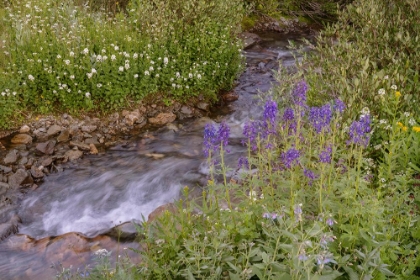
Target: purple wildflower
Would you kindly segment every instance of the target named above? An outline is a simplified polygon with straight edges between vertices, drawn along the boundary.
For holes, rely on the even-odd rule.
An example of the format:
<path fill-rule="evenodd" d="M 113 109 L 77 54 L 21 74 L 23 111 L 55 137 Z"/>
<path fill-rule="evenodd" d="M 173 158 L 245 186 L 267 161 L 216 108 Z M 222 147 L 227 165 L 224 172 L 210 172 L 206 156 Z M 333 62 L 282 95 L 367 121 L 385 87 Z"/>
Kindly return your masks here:
<path fill-rule="evenodd" d="M 297 204 L 296 206 L 295 204 L 294 211 L 296 221 L 302 221 L 302 212 L 303 214 L 302 208 L 302 204 Z"/>
<path fill-rule="evenodd" d="M 325 104 L 324 106 L 320 107 L 311 107 L 310 110 L 309 115 L 310 121 L 317 133 L 320 133 L 324 129 L 328 130 L 332 117 L 332 113 L 330 104 Z"/>
<path fill-rule="evenodd" d="M 217 130 L 213 124 L 206 124 L 204 131 L 204 149 L 203 151 L 206 157 L 208 157 L 210 153 L 210 151 L 216 152 L 220 147 L 221 144 L 224 147 L 228 145 L 228 141 L 230 130 L 226 123 L 222 122 Z"/>
<path fill-rule="evenodd" d="M 352 144 L 361 145 L 365 147 L 368 145 L 370 138 L 369 132 L 371 131 L 370 125 L 371 123 L 370 115 L 362 115 L 359 121 L 354 121 L 351 125 L 349 129 L 349 135 L 350 139 L 347 142 L 348 145 Z"/>
<path fill-rule="evenodd" d="M 203 151 L 205 156 L 208 157 L 210 152 L 210 151 L 215 150 L 215 142 L 217 132 L 216 128 L 213 124 L 207 123 L 204 130 L 204 149 Z"/>
<path fill-rule="evenodd" d="M 304 175 L 309 179 L 309 183 L 308 183 L 311 187 L 313 183 L 313 182 L 317 177 L 314 172 L 308 169 L 304 169 Z"/>
<path fill-rule="evenodd" d="M 322 151 L 321 152 L 319 156 L 319 161 L 322 163 L 331 163 L 331 159 L 332 149 L 331 145 L 327 147 Z"/>
<path fill-rule="evenodd" d="M 271 213 L 267 213 L 267 212 L 263 214 L 262 217 L 267 219 L 271 218 Z"/>
<path fill-rule="evenodd" d="M 300 152 L 294 148 L 291 148 L 285 152 L 284 151 L 281 155 L 281 159 L 286 168 L 290 168 L 297 164 L 299 162 Z"/>
<path fill-rule="evenodd" d="M 335 100 L 334 110 L 340 112 L 338 113 L 343 113 L 346 108 L 346 106 L 344 102 L 338 98 L 336 99 Z"/>
<path fill-rule="evenodd" d="M 253 121 L 251 122 L 246 122 L 243 130 L 243 134 L 248 138 L 249 142 L 251 144 L 251 148 L 254 152 L 256 150 L 257 146 L 256 144 L 259 131 L 259 127 L 258 122 Z"/>
<path fill-rule="evenodd" d="M 243 167 L 248 169 L 249 167 L 249 162 L 247 157 L 240 157 L 238 161 L 238 168 L 242 168 Z"/>
<path fill-rule="evenodd" d="M 295 105 L 299 106 L 300 107 L 306 108 L 306 101 L 307 99 L 306 94 L 308 87 L 305 81 L 303 80 L 296 85 L 296 86 L 293 92 L 292 98 Z"/>
<path fill-rule="evenodd" d="M 331 227 L 334 225 L 335 222 L 331 217 L 326 220 L 326 224 Z"/>
<path fill-rule="evenodd" d="M 294 119 L 294 110 L 291 108 L 286 108 L 283 114 L 283 120 L 286 121 L 293 121 Z"/>
<path fill-rule="evenodd" d="M 270 122 L 272 127 L 275 127 L 276 120 L 278 111 L 277 104 L 276 102 L 272 100 L 268 100 L 265 104 L 264 108 L 263 117 L 263 118 L 265 122 L 269 121 Z"/>
<path fill-rule="evenodd" d="M 305 253 L 304 251 L 303 253 L 298 256 L 298 260 L 303 261 L 304 261 L 308 260 L 308 258 L 306 254 Z"/>
<path fill-rule="evenodd" d="M 333 262 L 332 254 L 328 253 L 330 254 L 322 255 L 318 255 L 317 258 L 317 264 L 321 266 L 322 267 L 326 264 L 331 263 L 329 262 Z"/>

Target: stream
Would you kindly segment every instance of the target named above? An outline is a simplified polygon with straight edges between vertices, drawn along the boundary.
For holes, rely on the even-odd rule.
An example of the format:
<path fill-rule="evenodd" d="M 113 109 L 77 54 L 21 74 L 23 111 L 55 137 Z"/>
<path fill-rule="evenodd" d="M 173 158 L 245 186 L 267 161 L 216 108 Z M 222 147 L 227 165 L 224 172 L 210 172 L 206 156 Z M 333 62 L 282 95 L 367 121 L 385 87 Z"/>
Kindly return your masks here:
<path fill-rule="evenodd" d="M 235 168 L 239 157 L 245 154 L 245 147 L 241 144 L 243 126 L 248 120 L 260 117 L 263 109 L 257 93 L 269 91 L 275 81 L 272 71 L 278 69 L 279 62 L 286 66 L 293 66 L 295 62 L 292 52 L 287 48 L 289 39 L 295 41 L 300 48 L 309 51 L 301 42 L 302 34 L 261 33 L 259 42 L 244 51 L 247 63 L 247 69 L 240 77 L 234 91 L 240 99 L 221 107 L 215 108 L 210 117 L 176 122 L 156 130 L 144 131 L 138 135 L 133 135 L 124 143 L 111 147 L 104 154 L 86 156 L 75 163 L 65 164 L 63 172 L 55 173 L 48 176 L 40 187 L 26 195 L 20 206 L 18 214 L 22 221 L 18 233 L 0 242 L 0 279 L 53 279 L 61 267 L 83 268 L 92 263 L 95 251 L 104 248 L 111 252 L 111 259 L 115 262 L 120 254 L 138 262 L 138 254 L 126 248 L 139 248 L 139 243 L 129 238 L 119 240 L 110 229 L 121 224 L 129 227 L 132 222 L 140 222 L 158 207 L 176 200 L 180 197 L 182 188 L 187 186 L 198 195 L 206 184 L 208 176 L 208 170 L 202 149 L 204 127 L 207 123 L 225 121 L 231 129 L 229 144 L 230 152 L 225 159 L 228 165 Z"/>

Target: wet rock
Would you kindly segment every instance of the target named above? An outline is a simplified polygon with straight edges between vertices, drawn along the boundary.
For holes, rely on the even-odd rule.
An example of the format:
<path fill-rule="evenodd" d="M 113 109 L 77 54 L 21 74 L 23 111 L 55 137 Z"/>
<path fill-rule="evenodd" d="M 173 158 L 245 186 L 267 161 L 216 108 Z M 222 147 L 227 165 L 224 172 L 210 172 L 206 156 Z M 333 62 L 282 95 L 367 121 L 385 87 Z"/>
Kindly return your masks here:
<path fill-rule="evenodd" d="M 16 144 L 28 144 L 32 143 L 32 139 L 33 140 L 31 136 L 26 134 L 17 134 L 11 139 L 11 143 Z"/>
<path fill-rule="evenodd" d="M 145 156 L 150 157 L 156 160 L 156 159 L 160 159 L 164 158 L 164 154 L 152 153 L 149 153 L 145 154 Z"/>
<path fill-rule="evenodd" d="M 18 154 L 17 150 L 13 150 L 9 152 L 6 156 L 3 161 L 4 161 L 5 164 L 14 164 L 18 159 Z"/>
<path fill-rule="evenodd" d="M 89 146 L 90 148 L 90 154 L 96 154 L 94 155 L 98 154 L 98 151 L 96 147 L 92 142 Z"/>
<path fill-rule="evenodd" d="M 113 237 L 118 240 L 129 241 L 134 240 L 137 236 L 138 232 L 136 226 L 140 228 L 140 225 L 132 223 L 133 222 L 127 222 L 112 228 L 111 230 L 106 233 L 106 235 Z"/>
<path fill-rule="evenodd" d="M 157 125 L 165 125 L 165 124 L 173 122 L 176 118 L 176 115 L 172 113 L 160 113 L 155 117 L 149 118 L 149 122 L 152 124 Z"/>
<path fill-rule="evenodd" d="M 43 166 L 37 167 L 35 167 L 34 165 L 32 166 L 30 171 L 33 178 L 38 179 L 39 179 L 44 177 L 44 173 L 42 172 Z"/>
<path fill-rule="evenodd" d="M 179 131 L 178 127 L 174 124 L 172 123 L 167 124 L 166 126 L 168 129 L 176 132 Z"/>
<path fill-rule="evenodd" d="M 68 129 L 64 129 L 57 138 L 57 141 L 60 142 L 65 142 L 69 140 L 70 134 Z"/>
<path fill-rule="evenodd" d="M 9 188 L 9 185 L 7 183 L 1 182 L 0 183 L 0 197 L 6 193 Z"/>
<path fill-rule="evenodd" d="M 61 133 L 62 127 L 60 126 L 55 124 L 51 126 L 50 126 L 47 132 L 48 137 L 53 136 L 59 133 L 60 131 Z"/>
<path fill-rule="evenodd" d="M 257 34 L 246 32 L 244 32 L 239 35 L 239 36 L 242 40 L 244 44 L 244 49 L 250 48 L 251 47 L 261 40 L 259 36 Z"/>
<path fill-rule="evenodd" d="M 20 128 L 19 133 L 24 134 L 29 132 L 30 131 L 30 127 L 28 125 L 24 125 Z"/>
<path fill-rule="evenodd" d="M 55 140 L 51 140 L 46 142 L 40 143 L 39 142 L 36 146 L 36 149 L 42 153 L 50 155 L 51 154 L 53 154 L 55 145 L 56 145 L 56 141 Z"/>
<path fill-rule="evenodd" d="M 23 169 L 18 169 L 14 174 L 9 177 L 8 181 L 9 185 L 13 188 L 18 188 L 28 177 L 29 176 L 27 172 Z"/>
<path fill-rule="evenodd" d="M 76 147 L 81 150 L 86 151 L 90 151 L 90 146 L 87 144 L 81 142 L 75 141 L 70 141 L 70 146 L 72 147 Z"/>
<path fill-rule="evenodd" d="M 14 234 L 18 232 L 18 225 L 20 221 L 20 218 L 16 215 L 15 215 L 6 223 L 0 224 L 0 241 L 8 237 L 9 235 Z"/>
<path fill-rule="evenodd" d="M 5 172 L 3 173 L 8 173 L 12 171 L 12 168 L 6 166 L 0 165 L 0 171 Z"/>
<path fill-rule="evenodd" d="M 81 126 L 82 133 L 83 132 L 85 132 L 90 133 L 96 130 L 97 128 L 97 126 L 95 125 L 83 125 L 85 126 Z"/>
<path fill-rule="evenodd" d="M 79 159 L 81 156 L 82 158 L 83 152 L 79 150 L 70 150 L 68 151 L 64 154 L 64 156 L 65 158 L 71 161 L 73 161 Z"/>

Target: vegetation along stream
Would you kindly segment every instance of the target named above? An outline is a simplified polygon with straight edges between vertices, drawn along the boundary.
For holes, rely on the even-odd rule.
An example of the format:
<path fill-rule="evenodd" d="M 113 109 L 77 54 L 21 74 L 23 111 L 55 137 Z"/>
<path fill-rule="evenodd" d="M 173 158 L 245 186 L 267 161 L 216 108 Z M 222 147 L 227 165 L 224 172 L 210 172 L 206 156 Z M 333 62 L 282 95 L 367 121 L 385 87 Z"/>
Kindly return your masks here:
<path fill-rule="evenodd" d="M 234 169 L 229 174 L 234 177 L 238 159 L 246 153 L 246 148 L 241 143 L 244 137 L 242 133 L 245 122 L 258 117 L 262 111 L 261 93 L 268 93 L 275 80 L 273 76 L 280 63 L 286 66 L 293 66 L 297 54 L 287 48 L 289 40 L 296 41 L 302 50 L 306 48 L 301 42 L 302 34 L 282 35 L 278 33 L 262 33 L 258 42 L 244 51 L 247 63 L 246 70 L 240 77 L 234 91 L 239 96 L 238 100 L 225 106 L 216 108 L 211 114 L 212 118 L 204 117 L 186 121 L 179 121 L 155 130 L 141 132 L 139 135 L 133 135 L 124 143 L 111 147 L 102 154 L 87 156 L 73 163 L 66 164 L 63 172 L 55 173 L 48 176 L 40 187 L 26 195 L 18 211 L 18 215 L 22 220 L 18 234 L 11 236 L 0 243 L 0 274 L 3 279 L 48 279 L 54 276 L 61 265 L 65 267 L 81 268 L 91 263 L 95 252 L 103 248 L 111 252 L 111 258 L 115 261 L 118 255 L 126 255 L 136 261 L 138 255 L 127 248 L 139 248 L 139 243 L 134 242 L 136 229 L 132 223 L 140 222 L 158 207 L 177 200 L 180 196 L 184 186 L 189 186 L 193 193 L 201 194 L 201 188 L 207 184 L 209 172 L 203 153 L 203 131 L 206 123 L 225 121 L 231 129 L 230 152 L 226 158 L 228 165 Z"/>

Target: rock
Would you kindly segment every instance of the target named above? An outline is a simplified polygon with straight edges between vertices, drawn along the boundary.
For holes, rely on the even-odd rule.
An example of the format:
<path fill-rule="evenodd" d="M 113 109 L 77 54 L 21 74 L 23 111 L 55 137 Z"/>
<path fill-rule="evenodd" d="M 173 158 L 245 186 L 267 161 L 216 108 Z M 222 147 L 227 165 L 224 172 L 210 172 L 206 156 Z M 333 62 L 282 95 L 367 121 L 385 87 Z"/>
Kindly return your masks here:
<path fill-rule="evenodd" d="M 70 146 L 72 147 L 76 147 L 81 150 L 86 151 L 90 151 L 90 146 L 87 144 L 76 141 L 70 141 Z"/>
<path fill-rule="evenodd" d="M 165 125 L 165 124 L 173 122 L 176 118 L 176 115 L 172 113 L 160 113 L 155 117 L 149 118 L 149 122 L 152 124 L 157 125 Z"/>
<path fill-rule="evenodd" d="M 59 131 L 60 133 L 62 129 L 63 128 L 58 125 L 54 124 L 55 125 L 50 126 L 47 132 L 48 137 L 53 136 L 59 133 Z"/>
<path fill-rule="evenodd" d="M 244 33 L 239 34 L 239 37 L 243 40 L 244 44 L 244 49 L 250 48 L 251 47 L 255 44 L 261 40 L 259 36 L 257 34 L 246 32 L 242 32 Z"/>
<path fill-rule="evenodd" d="M 64 129 L 57 138 L 57 141 L 60 142 L 64 142 L 68 141 L 70 134 L 68 129 Z"/>
<path fill-rule="evenodd" d="M 166 212 L 169 212 L 175 214 L 178 210 L 178 208 L 172 203 L 169 203 L 162 205 L 157 208 L 151 213 L 149 215 L 147 218 L 147 221 L 150 222 L 154 221 L 157 218 Z"/>
<path fill-rule="evenodd" d="M 150 157 L 156 160 L 157 159 L 159 159 L 164 158 L 164 154 L 152 153 L 151 153 L 144 154 L 148 157 Z"/>
<path fill-rule="evenodd" d="M 187 116 L 191 116 L 193 114 L 193 110 L 189 107 L 184 105 L 184 106 L 181 107 L 180 112 L 185 115 Z"/>
<path fill-rule="evenodd" d="M 8 173 L 12 171 L 12 168 L 1 165 L 0 166 L 0 171 L 5 172 L 3 173 Z"/>
<path fill-rule="evenodd" d="M 210 105 L 208 103 L 204 102 L 200 102 L 197 104 L 197 108 L 198 108 L 205 111 L 209 111 L 209 109 Z"/>
<path fill-rule="evenodd" d="M 18 159 L 18 154 L 17 150 L 13 150 L 9 152 L 6 156 L 3 161 L 4 161 L 5 164 L 14 164 Z"/>
<path fill-rule="evenodd" d="M 92 142 L 89 146 L 90 148 L 90 153 L 93 154 L 98 154 L 98 151 L 96 147 Z"/>
<path fill-rule="evenodd" d="M 176 132 L 179 130 L 177 126 L 176 125 L 172 123 L 168 123 L 166 126 L 168 129 Z"/>
<path fill-rule="evenodd" d="M 19 217 L 16 215 L 15 215 L 6 223 L 0 224 L 0 241 L 6 238 L 10 235 L 18 232 L 18 226 L 19 222 L 21 222 Z"/>
<path fill-rule="evenodd" d="M 64 154 L 65 158 L 71 161 L 73 161 L 79 159 L 81 156 L 82 158 L 83 153 L 82 151 L 76 150 L 70 150 L 68 151 Z"/>
<path fill-rule="evenodd" d="M 38 179 L 42 178 L 44 177 L 44 173 L 42 172 L 43 166 L 37 167 L 36 168 L 34 164 L 33 166 L 32 166 L 30 171 L 33 178 Z"/>
<path fill-rule="evenodd" d="M 9 177 L 8 181 L 9 185 L 13 188 L 17 188 L 27 179 L 28 175 L 28 173 L 23 169 L 18 169 L 14 174 Z"/>
<path fill-rule="evenodd" d="M 19 160 L 19 164 L 22 165 L 24 165 L 28 163 L 28 159 L 25 155 L 25 157 L 23 157 Z"/>
<path fill-rule="evenodd" d="M 17 134 L 11 139 L 11 143 L 16 144 L 28 144 L 32 143 L 32 139 L 33 140 L 31 136 L 26 134 Z"/>
<path fill-rule="evenodd" d="M 226 102 L 231 102 L 237 100 L 239 97 L 240 96 L 232 91 L 224 94 L 223 94 L 221 98 Z"/>
<path fill-rule="evenodd" d="M 5 194 L 8 189 L 9 189 L 9 185 L 7 183 L 1 182 L 0 183 L 0 197 Z"/>
<path fill-rule="evenodd" d="M 51 140 L 46 142 L 40 143 L 39 142 L 36 146 L 36 149 L 42 153 L 50 155 L 51 154 L 53 154 L 55 145 L 56 145 L 56 141 L 55 140 Z"/>
<path fill-rule="evenodd" d="M 85 126 L 81 126 L 81 130 L 84 132 L 90 133 L 96 130 L 97 128 L 97 126 L 95 125 L 83 125 Z"/>
<path fill-rule="evenodd" d="M 20 128 L 19 133 L 23 134 L 26 133 L 28 133 L 30 131 L 30 127 L 28 125 L 24 125 Z"/>
<path fill-rule="evenodd" d="M 131 222 L 127 222 L 120 225 L 114 227 L 109 231 L 105 234 L 109 236 L 113 237 L 118 240 L 129 241 L 130 241 L 134 240 L 137 236 L 138 232 L 136 226 L 139 227 L 141 226 L 137 224 L 135 225 Z"/>
<path fill-rule="evenodd" d="M 93 137 L 86 139 L 85 139 L 84 143 L 89 145 L 92 144 L 98 145 L 99 143 L 96 136 L 93 136 Z"/>
<path fill-rule="evenodd" d="M 53 160 L 52 157 L 48 157 L 46 158 L 41 161 L 41 165 L 45 167 L 50 166 Z"/>
<path fill-rule="evenodd" d="M 69 134 L 73 136 L 74 135 L 76 135 L 79 131 L 79 127 L 76 125 L 71 125 L 69 128 Z"/>

